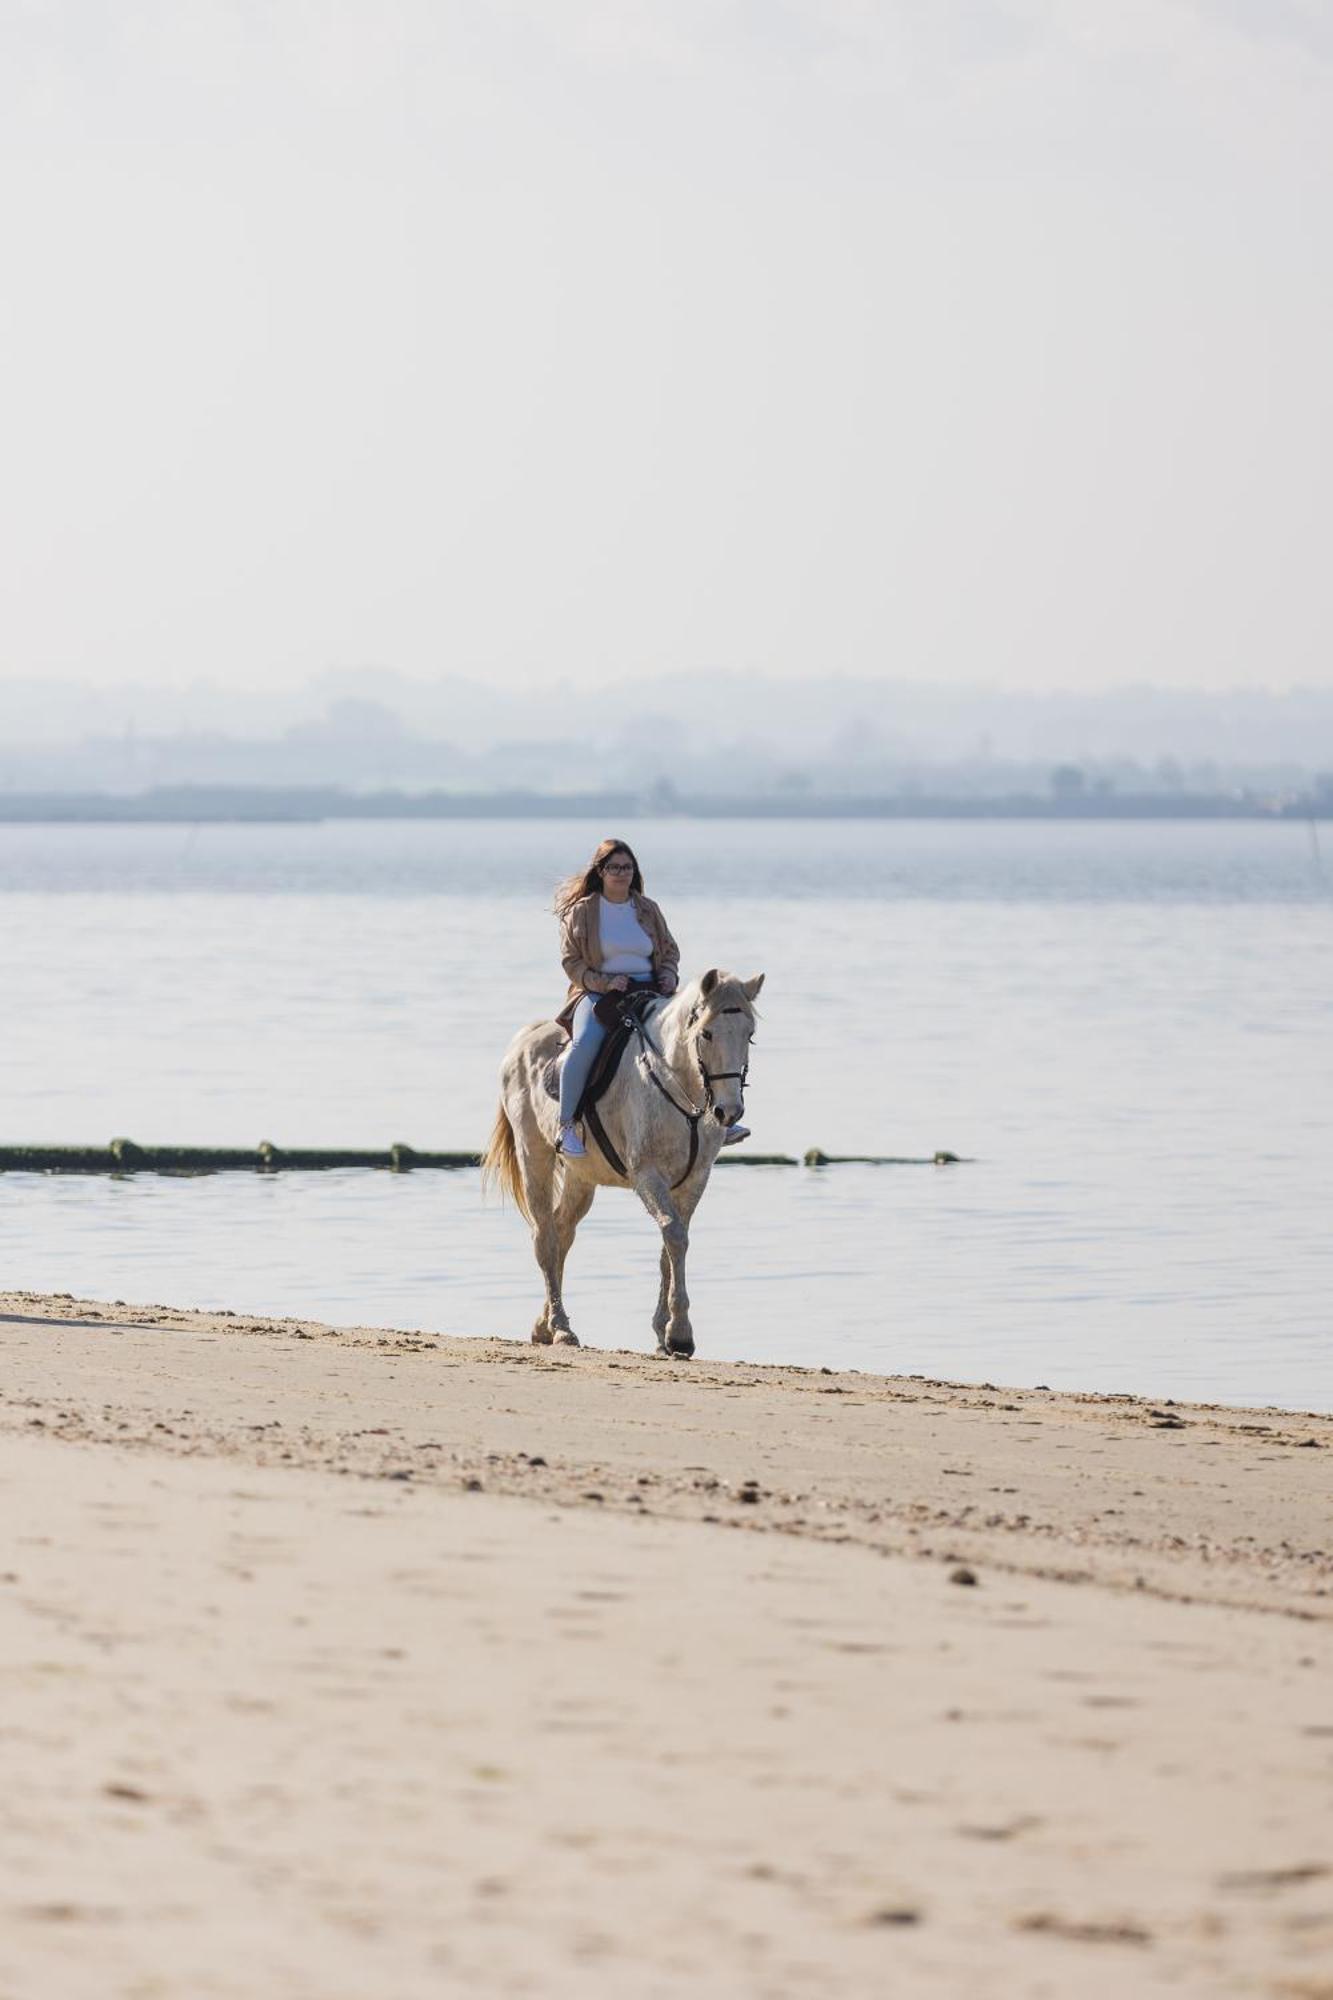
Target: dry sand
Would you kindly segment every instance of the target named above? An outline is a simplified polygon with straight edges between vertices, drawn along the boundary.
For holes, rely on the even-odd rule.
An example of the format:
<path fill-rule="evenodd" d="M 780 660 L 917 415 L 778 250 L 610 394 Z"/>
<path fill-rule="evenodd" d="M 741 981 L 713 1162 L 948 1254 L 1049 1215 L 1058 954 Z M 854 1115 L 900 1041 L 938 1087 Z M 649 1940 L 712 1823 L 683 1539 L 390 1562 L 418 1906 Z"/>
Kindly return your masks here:
<path fill-rule="evenodd" d="M 1320 1418 L 466 1341 L 10 1294 L 1 1298 L 0 1515 L 0 2000 L 415 2000 L 435 1995 L 674 1996 L 1227 1996 L 1333 2000 L 1333 1422 Z"/>

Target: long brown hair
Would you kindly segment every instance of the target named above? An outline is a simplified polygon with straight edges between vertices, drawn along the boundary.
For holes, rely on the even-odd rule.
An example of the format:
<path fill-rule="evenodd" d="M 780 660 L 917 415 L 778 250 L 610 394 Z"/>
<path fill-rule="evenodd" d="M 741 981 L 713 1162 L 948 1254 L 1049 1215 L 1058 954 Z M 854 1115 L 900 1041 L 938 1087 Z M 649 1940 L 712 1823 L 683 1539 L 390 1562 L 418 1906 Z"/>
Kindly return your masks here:
<path fill-rule="evenodd" d="M 618 838 L 608 837 L 599 843 L 586 869 L 572 874 L 560 883 L 555 893 L 554 909 L 558 917 L 563 918 L 574 904 L 584 896 L 601 893 L 603 886 L 602 873 L 605 863 L 617 854 L 624 854 L 633 864 L 631 894 L 643 894 L 643 880 L 637 859 L 627 842 Z"/>

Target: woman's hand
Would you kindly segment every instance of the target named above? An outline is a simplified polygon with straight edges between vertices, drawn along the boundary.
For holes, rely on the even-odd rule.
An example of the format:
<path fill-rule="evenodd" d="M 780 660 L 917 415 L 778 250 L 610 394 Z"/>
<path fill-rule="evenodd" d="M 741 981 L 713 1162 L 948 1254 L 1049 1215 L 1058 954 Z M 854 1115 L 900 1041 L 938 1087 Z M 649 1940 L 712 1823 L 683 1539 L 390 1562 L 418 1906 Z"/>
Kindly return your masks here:
<path fill-rule="evenodd" d="M 658 975 L 656 983 L 658 992 L 665 996 L 669 996 L 675 992 L 677 985 L 677 980 L 675 974 L 669 971 L 664 971 Z"/>
<path fill-rule="evenodd" d="M 628 990 L 630 982 L 628 976 L 618 975 L 609 979 L 607 990 L 613 992 L 624 992 Z"/>

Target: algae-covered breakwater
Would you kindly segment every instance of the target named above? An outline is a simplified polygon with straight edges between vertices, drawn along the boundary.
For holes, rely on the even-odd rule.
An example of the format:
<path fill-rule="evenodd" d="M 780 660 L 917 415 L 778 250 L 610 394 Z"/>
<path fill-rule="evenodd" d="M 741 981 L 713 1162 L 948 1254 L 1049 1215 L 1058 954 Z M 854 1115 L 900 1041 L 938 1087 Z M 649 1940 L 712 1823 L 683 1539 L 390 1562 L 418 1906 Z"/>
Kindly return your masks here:
<path fill-rule="evenodd" d="M 0 1145 L 0 1172 L 100 1174 L 120 1175 L 143 1172 L 180 1175 L 204 1175 L 224 1171 L 279 1172 L 352 1168 L 401 1172 L 426 1169 L 454 1170 L 479 1167 L 482 1153 L 474 1150 L 427 1151 L 398 1142 L 382 1149 L 285 1148 L 264 1140 L 252 1148 L 181 1146 L 144 1146 L 122 1136 L 104 1146 Z M 800 1160 L 786 1154 L 723 1153 L 716 1164 L 726 1166 L 768 1166 L 821 1168 L 841 1164 L 940 1166 L 966 1163 L 944 1149 L 929 1157 L 830 1155 L 812 1146 Z"/>
<path fill-rule="evenodd" d="M 415 1168 L 466 1168 L 480 1165 L 479 1151 L 420 1151 L 399 1142 L 384 1149 L 281 1148 L 266 1140 L 251 1148 L 184 1146 L 142 1146 L 127 1138 L 115 1138 L 107 1146 L 0 1145 L 0 1171 L 122 1174 L 136 1172 L 203 1174 L 225 1171 L 321 1170 L 335 1168 L 362 1168 L 406 1171 Z"/>

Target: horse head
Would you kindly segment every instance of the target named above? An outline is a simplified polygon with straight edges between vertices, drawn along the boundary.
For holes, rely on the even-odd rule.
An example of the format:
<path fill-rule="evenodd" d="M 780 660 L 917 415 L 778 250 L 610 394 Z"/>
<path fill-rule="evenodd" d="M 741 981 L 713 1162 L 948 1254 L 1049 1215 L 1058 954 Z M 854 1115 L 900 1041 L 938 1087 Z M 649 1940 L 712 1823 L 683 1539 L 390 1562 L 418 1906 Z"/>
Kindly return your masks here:
<path fill-rule="evenodd" d="M 714 968 L 705 973 L 694 991 L 688 994 L 687 1036 L 693 1049 L 708 1106 L 717 1122 L 727 1128 L 741 1120 L 744 1110 L 744 1088 L 748 1070 L 749 1050 L 754 1034 L 756 1018 L 754 1002 L 765 981 L 762 973 L 747 981 Z"/>

